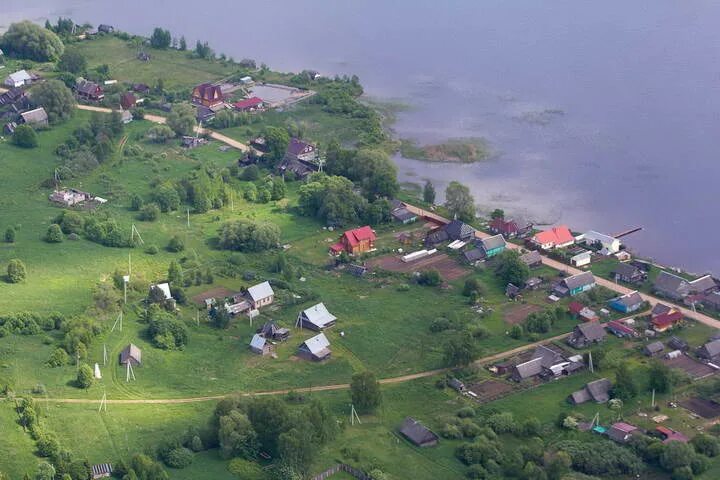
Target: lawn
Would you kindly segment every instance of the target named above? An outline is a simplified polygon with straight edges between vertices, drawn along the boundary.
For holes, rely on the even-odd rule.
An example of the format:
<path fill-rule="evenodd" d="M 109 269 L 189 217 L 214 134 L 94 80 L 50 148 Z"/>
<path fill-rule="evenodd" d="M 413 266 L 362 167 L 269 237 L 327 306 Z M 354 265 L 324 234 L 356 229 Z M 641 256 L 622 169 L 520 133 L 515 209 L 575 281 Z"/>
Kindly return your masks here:
<path fill-rule="evenodd" d="M 210 61 L 190 56 L 190 52 L 183 52 L 171 49 L 166 50 L 146 49 L 151 57 L 150 61 L 144 62 L 137 59 L 139 49 L 130 42 L 113 36 L 103 36 L 83 42 L 77 44 L 79 51 L 85 55 L 88 61 L 88 68 L 92 69 L 103 64 L 110 65 L 110 77 L 121 82 L 134 83 L 144 83 L 151 86 L 155 85 L 158 79 L 162 79 L 167 89 L 189 89 L 200 83 L 218 81 L 237 72 L 238 67 L 230 64 L 226 65 L 218 61 Z"/>

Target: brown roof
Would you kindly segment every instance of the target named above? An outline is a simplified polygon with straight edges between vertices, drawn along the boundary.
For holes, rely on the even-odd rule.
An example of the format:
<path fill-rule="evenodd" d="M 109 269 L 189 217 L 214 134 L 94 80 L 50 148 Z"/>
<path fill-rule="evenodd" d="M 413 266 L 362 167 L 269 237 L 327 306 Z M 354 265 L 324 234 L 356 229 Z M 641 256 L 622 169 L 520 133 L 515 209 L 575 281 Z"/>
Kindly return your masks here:
<path fill-rule="evenodd" d="M 420 446 L 432 444 L 438 442 L 438 436 L 426 427 L 411 417 L 406 417 L 400 428 L 400 433 L 417 446 Z"/>
<path fill-rule="evenodd" d="M 224 97 L 223 96 L 220 86 L 205 83 L 195 87 L 193 91 L 193 97 L 198 97 L 204 100 L 215 101 L 217 100 L 222 101 Z"/>

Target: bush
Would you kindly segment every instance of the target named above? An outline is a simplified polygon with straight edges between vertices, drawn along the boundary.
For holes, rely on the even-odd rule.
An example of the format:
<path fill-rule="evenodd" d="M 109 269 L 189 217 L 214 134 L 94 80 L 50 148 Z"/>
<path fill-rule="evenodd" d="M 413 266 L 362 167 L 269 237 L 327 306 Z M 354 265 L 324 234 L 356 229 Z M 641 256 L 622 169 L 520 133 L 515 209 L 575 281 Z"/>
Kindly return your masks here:
<path fill-rule="evenodd" d="M 16 236 L 16 232 L 14 228 L 12 227 L 8 227 L 5 232 L 4 239 L 6 243 L 14 243 L 15 241 Z"/>
<path fill-rule="evenodd" d="M 187 467 L 192 464 L 194 455 L 192 451 L 184 447 L 178 447 L 170 450 L 163 456 L 163 461 L 167 466 L 178 469 L 182 469 Z"/>
<path fill-rule="evenodd" d="M 152 222 L 158 219 L 160 215 L 160 208 L 157 204 L 153 203 L 149 203 L 140 208 L 140 212 L 138 216 L 139 220 L 144 221 L 148 221 Z"/>
<path fill-rule="evenodd" d="M 280 229 L 275 225 L 271 223 L 258 223 L 246 220 L 236 220 L 238 221 L 228 222 L 223 225 L 219 231 L 219 246 L 224 249 L 257 252 L 277 247 L 280 240 Z"/>
<path fill-rule="evenodd" d="M 437 318 L 431 322 L 429 329 L 433 333 L 438 333 L 449 329 L 451 324 L 449 320 L 445 318 Z"/>
<path fill-rule="evenodd" d="M 697 434 L 690 442 L 697 453 L 710 457 L 714 457 L 720 454 L 720 440 L 711 436 L 704 434 Z"/>
<path fill-rule="evenodd" d="M 515 432 L 516 426 L 512 413 L 507 412 L 490 415 L 486 420 L 486 425 L 492 429 L 495 433 L 500 434 L 510 433 Z"/>
<path fill-rule="evenodd" d="M 428 286 L 438 286 L 441 282 L 441 278 L 439 272 L 436 270 L 432 269 L 427 271 L 422 272 L 418 275 L 417 280 L 418 284 Z"/>
<path fill-rule="evenodd" d="M 49 243 L 58 243 L 62 242 L 64 238 L 62 230 L 59 224 L 51 224 L 48 228 L 47 233 L 46 231 L 45 241 Z"/>
<path fill-rule="evenodd" d="M 470 418 L 475 417 L 476 413 L 474 409 L 469 406 L 461 408 L 457 413 L 457 416 L 461 418 Z"/>
<path fill-rule="evenodd" d="M 66 351 L 63 348 L 57 347 L 51 354 L 46 364 L 48 366 L 54 368 L 63 366 L 69 364 L 70 358 Z"/>
<path fill-rule="evenodd" d="M 8 264 L 7 269 L 7 277 L 10 283 L 18 283 L 23 282 L 26 278 L 26 269 L 25 265 L 21 260 L 17 259 L 11 259 Z"/>
<path fill-rule="evenodd" d="M 235 458 L 228 463 L 228 471 L 242 480 L 264 480 L 267 478 L 261 467 L 257 463 L 239 458 Z"/>
<path fill-rule="evenodd" d="M 38 146 L 38 138 L 36 133 L 34 129 L 29 125 L 24 124 L 16 127 L 15 131 L 12 137 L 12 143 L 17 146 L 23 148 L 34 148 Z"/>
<path fill-rule="evenodd" d="M 132 194 L 130 197 L 130 210 L 135 211 L 139 211 L 142 207 L 144 203 L 142 197 L 141 197 L 137 194 Z"/>
<path fill-rule="evenodd" d="M 94 375 L 92 370 L 90 366 L 86 364 L 82 364 L 79 369 L 77 375 L 76 379 L 76 383 L 79 388 L 88 389 L 93 383 L 94 379 Z"/>
<path fill-rule="evenodd" d="M 443 438 L 452 439 L 461 439 L 464 435 L 458 426 L 450 424 L 446 424 L 440 429 L 440 434 Z"/>
<path fill-rule="evenodd" d="M 146 248 L 145 252 L 150 255 L 155 255 L 160 252 L 159 251 L 158 247 L 154 245 L 150 245 Z"/>
<path fill-rule="evenodd" d="M 167 248 L 170 252 L 182 252 L 185 248 L 184 240 L 180 236 L 176 235 L 170 239 Z"/>

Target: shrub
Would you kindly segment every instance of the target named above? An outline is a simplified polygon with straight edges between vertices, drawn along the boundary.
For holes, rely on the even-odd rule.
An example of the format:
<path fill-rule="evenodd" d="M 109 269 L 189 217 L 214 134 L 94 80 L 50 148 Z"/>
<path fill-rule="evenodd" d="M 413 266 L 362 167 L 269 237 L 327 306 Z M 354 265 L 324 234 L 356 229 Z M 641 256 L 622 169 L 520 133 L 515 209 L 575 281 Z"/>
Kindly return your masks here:
<path fill-rule="evenodd" d="M 33 128 L 29 125 L 22 124 L 16 127 L 15 131 L 12 137 L 12 143 L 17 146 L 23 148 L 34 148 L 38 146 L 38 140 L 37 135 Z"/>
<path fill-rule="evenodd" d="M 452 439 L 461 439 L 463 436 L 463 434 L 458 426 L 450 424 L 446 424 L 440 429 L 440 434 L 443 438 Z"/>
<path fill-rule="evenodd" d="M 176 235 L 170 239 L 168 244 L 167 249 L 172 252 L 182 252 L 185 248 L 184 240 L 180 236 Z"/>
<path fill-rule="evenodd" d="M 461 418 L 470 418 L 475 417 L 476 413 L 474 409 L 469 406 L 461 408 L 457 413 L 457 416 Z"/>
<path fill-rule="evenodd" d="M 57 347 L 51 354 L 46 364 L 50 367 L 60 367 L 65 365 L 69 363 L 70 358 L 66 351 L 63 348 Z"/>
<path fill-rule="evenodd" d="M 149 203 L 140 208 L 140 212 L 138 216 L 139 220 L 144 221 L 148 221 L 152 222 L 158 219 L 160 215 L 160 208 L 157 204 L 153 203 Z"/>
<path fill-rule="evenodd" d="M 463 436 L 467 438 L 474 438 L 480 435 L 482 431 L 481 427 L 475 423 L 468 419 L 464 419 L 460 427 L 462 431 Z"/>
<path fill-rule="evenodd" d="M 150 245 L 146 248 L 145 252 L 150 255 L 156 255 L 159 251 L 158 247 L 155 245 Z"/>
<path fill-rule="evenodd" d="M 10 283 L 18 283 L 23 282 L 26 278 L 26 269 L 25 265 L 21 260 L 17 259 L 11 259 L 8 264 L 7 269 L 7 277 Z"/>
<path fill-rule="evenodd" d="M 93 384 L 94 378 L 93 372 L 90 366 L 86 364 L 82 364 L 79 369 L 77 375 L 76 379 L 76 383 L 79 388 L 87 389 Z"/>
<path fill-rule="evenodd" d="M 178 447 L 170 450 L 164 455 L 163 460 L 167 466 L 174 468 L 180 469 L 185 468 L 190 465 L 193 461 L 193 452 L 185 447 Z"/>
<path fill-rule="evenodd" d="M 135 193 L 130 196 L 130 210 L 135 211 L 139 211 L 142 207 L 144 203 L 142 197 Z"/>
<path fill-rule="evenodd" d="M 257 252 L 276 247 L 280 239 L 280 229 L 275 225 L 271 223 L 258 223 L 246 220 L 236 220 L 238 221 L 228 222 L 223 225 L 219 231 L 219 246 L 224 249 Z"/>
<path fill-rule="evenodd" d="M 450 329 L 450 321 L 445 318 L 438 318 L 432 321 L 429 328 L 432 333 L 438 333 Z"/>
<path fill-rule="evenodd" d="M 14 228 L 12 227 L 8 227 L 5 232 L 4 239 L 6 243 L 14 243 L 15 241 L 16 236 L 16 232 Z"/>
<path fill-rule="evenodd" d="M 491 428 L 494 432 L 498 434 L 510 433 L 515 432 L 516 426 L 512 413 L 507 412 L 490 415 L 486 420 L 486 425 Z"/>
<path fill-rule="evenodd" d="M 436 270 L 432 269 L 420 273 L 417 278 L 418 284 L 428 286 L 438 286 L 441 282 L 441 278 L 439 272 Z"/>
<path fill-rule="evenodd" d="M 58 243 L 62 242 L 64 238 L 62 230 L 59 224 L 51 224 L 48 228 L 47 233 L 46 231 L 45 241 L 49 243 Z"/>

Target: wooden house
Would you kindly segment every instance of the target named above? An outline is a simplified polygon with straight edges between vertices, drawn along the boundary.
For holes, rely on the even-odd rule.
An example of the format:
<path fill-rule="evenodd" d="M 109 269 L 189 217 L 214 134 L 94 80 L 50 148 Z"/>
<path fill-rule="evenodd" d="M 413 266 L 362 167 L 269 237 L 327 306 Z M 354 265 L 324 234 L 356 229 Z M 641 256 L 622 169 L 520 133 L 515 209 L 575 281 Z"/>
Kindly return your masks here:
<path fill-rule="evenodd" d="M 129 363 L 134 367 L 142 364 L 142 352 L 138 347 L 131 343 L 122 350 L 119 356 L 119 363 L 122 365 L 126 365 Z"/>
<path fill-rule="evenodd" d="M 595 287 L 595 280 L 593 274 L 588 271 L 565 278 L 554 288 L 554 292 L 559 296 L 574 296 L 589 290 Z"/>
<path fill-rule="evenodd" d="M 336 325 L 337 317 L 330 313 L 323 303 L 319 303 L 311 307 L 300 312 L 297 318 L 296 326 L 316 331 L 321 331 Z"/>
<path fill-rule="evenodd" d="M 520 256 L 520 260 L 528 266 L 528 267 L 533 268 L 538 267 L 542 265 L 542 258 L 541 254 L 536 250 L 535 250 L 525 253 Z"/>
<path fill-rule="evenodd" d="M 298 351 L 298 356 L 304 359 L 314 361 L 323 361 L 330 358 L 331 355 L 330 344 L 324 333 L 321 333 L 307 340 L 300 345 Z"/>
<path fill-rule="evenodd" d="M 619 443 L 627 443 L 634 434 L 640 433 L 640 430 L 635 426 L 628 424 L 624 422 L 618 422 L 613 424 L 606 432 L 607 436 L 612 440 Z"/>
<path fill-rule="evenodd" d="M 613 299 L 609 301 L 609 306 L 618 311 L 624 313 L 631 313 L 637 311 L 644 305 L 644 301 L 638 292 L 632 292 Z"/>
<path fill-rule="evenodd" d="M 657 294 L 673 300 L 680 301 L 690 293 L 690 282 L 683 278 L 665 271 L 661 271 L 656 278 L 653 287 L 653 291 Z"/>
<path fill-rule="evenodd" d="M 273 321 L 269 321 L 264 324 L 261 328 L 257 330 L 257 333 L 268 339 L 276 341 L 285 341 L 289 338 L 290 334 L 290 330 L 282 327 L 278 327 Z"/>
<path fill-rule="evenodd" d="M 400 434 L 414 445 L 420 447 L 429 447 L 437 445 L 439 441 L 439 437 L 429 429 L 411 417 L 407 417 L 400 426 L 399 431 Z"/>
<path fill-rule="evenodd" d="M 43 107 L 39 107 L 29 111 L 24 112 L 20 114 L 21 123 L 30 125 L 39 126 L 44 126 L 48 125 L 49 121 L 48 115 Z"/>
<path fill-rule="evenodd" d="M 628 263 L 620 263 L 613 269 L 612 274 L 613 277 L 616 282 L 635 283 L 640 283 L 646 279 L 646 274 L 636 266 Z"/>
<path fill-rule="evenodd" d="M 251 351 L 259 355 L 269 355 L 272 351 L 272 344 L 263 336 L 259 334 L 255 334 L 252 338 L 249 346 Z"/>
<path fill-rule="evenodd" d="M 213 85 L 208 83 L 204 83 L 194 87 L 192 94 L 192 103 L 210 108 L 211 107 L 215 107 L 224 104 L 224 97 L 220 86 Z"/>
<path fill-rule="evenodd" d="M 607 378 L 604 378 L 587 383 L 582 389 L 571 394 L 567 401 L 574 405 L 579 405 L 591 401 L 602 404 L 607 402 L 610 398 L 611 383 Z"/>
<path fill-rule="evenodd" d="M 94 102 L 98 102 L 104 99 L 104 92 L 101 86 L 96 83 L 85 80 L 81 80 L 76 86 L 76 92 L 78 97 L 85 100 Z"/>
<path fill-rule="evenodd" d="M 507 243 L 504 236 L 498 233 L 497 235 L 490 237 L 483 238 L 480 242 L 482 250 L 484 251 L 486 258 L 490 258 L 503 252 L 507 247 Z"/>
<path fill-rule="evenodd" d="M 537 233 L 532 237 L 531 242 L 541 249 L 548 250 L 566 247 L 575 244 L 575 239 L 567 226 L 562 225 Z"/>
<path fill-rule="evenodd" d="M 596 343 L 604 341 L 606 334 L 603 325 L 598 322 L 587 322 L 576 326 L 571 334 L 566 340 L 569 345 L 575 348 L 584 348 Z"/>
<path fill-rule="evenodd" d="M 648 344 L 644 346 L 643 351 L 644 355 L 652 357 L 659 355 L 664 351 L 664 344 L 660 341 L 655 341 Z"/>
<path fill-rule="evenodd" d="M 127 92 L 122 94 L 120 98 L 120 105 L 124 110 L 128 110 L 136 106 L 137 102 L 136 96 L 131 92 Z"/>
<path fill-rule="evenodd" d="M 247 291 L 246 296 L 253 310 L 254 309 L 259 309 L 273 303 L 274 299 L 274 292 L 269 282 L 266 281 L 248 288 Z"/>
<path fill-rule="evenodd" d="M 375 247 L 374 243 L 376 239 L 375 232 L 368 226 L 362 227 L 344 232 L 337 243 L 333 244 L 330 248 L 330 254 L 337 255 L 344 251 L 351 255 L 355 255 L 371 251 Z"/>

